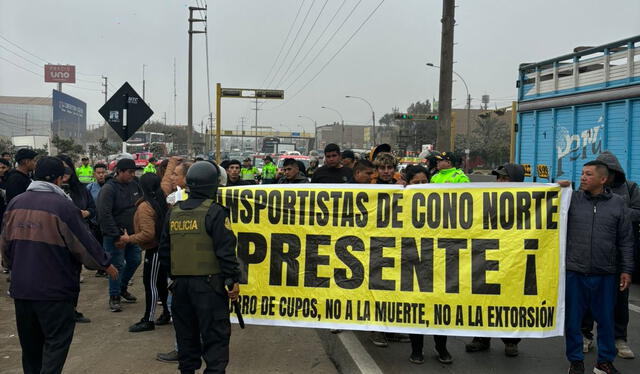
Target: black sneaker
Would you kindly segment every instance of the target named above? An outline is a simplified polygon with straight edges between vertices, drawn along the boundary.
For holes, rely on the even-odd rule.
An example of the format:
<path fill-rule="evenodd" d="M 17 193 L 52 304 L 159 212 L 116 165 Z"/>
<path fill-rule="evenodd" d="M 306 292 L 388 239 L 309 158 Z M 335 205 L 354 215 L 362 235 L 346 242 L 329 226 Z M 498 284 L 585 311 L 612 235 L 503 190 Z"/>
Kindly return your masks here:
<path fill-rule="evenodd" d="M 450 364 L 454 361 L 453 360 L 451 355 L 445 347 L 444 349 L 438 350 L 436 349 L 438 361 L 444 364 Z"/>
<path fill-rule="evenodd" d="M 584 374 L 585 370 L 583 361 L 572 361 L 570 367 L 568 371 L 568 374 Z"/>
<path fill-rule="evenodd" d="M 138 299 L 126 290 L 123 290 L 120 295 L 124 301 L 124 302 L 129 303 L 135 303 L 137 300 Z"/>
<path fill-rule="evenodd" d="M 121 312 L 122 310 L 120 302 L 120 296 L 110 296 L 109 303 L 109 305 L 111 312 Z"/>
<path fill-rule="evenodd" d="M 373 344 L 379 347 L 386 347 L 388 346 L 388 342 L 384 333 L 382 332 L 371 332 L 369 338 Z"/>
<path fill-rule="evenodd" d="M 490 346 L 490 340 L 486 338 L 476 337 L 471 341 L 471 342 L 465 345 L 465 348 L 466 352 L 479 352 L 489 350 Z"/>
<path fill-rule="evenodd" d="M 171 318 L 170 314 L 165 312 L 159 318 L 155 320 L 155 325 L 159 326 L 164 325 L 170 324 L 171 322 Z"/>
<path fill-rule="evenodd" d="M 138 332 L 151 331 L 155 329 L 155 325 L 153 321 L 143 320 L 129 327 L 129 332 L 133 333 Z"/>
<path fill-rule="evenodd" d="M 89 323 L 92 321 L 86 317 L 81 313 L 77 311 L 75 311 L 75 322 L 78 323 Z"/>
<path fill-rule="evenodd" d="M 178 363 L 179 359 L 178 352 L 175 350 L 172 351 L 167 353 L 159 353 L 155 356 L 158 361 L 170 363 Z"/>
<path fill-rule="evenodd" d="M 597 363 L 597 364 L 594 368 L 593 372 L 596 374 L 620 374 L 620 372 L 613 366 L 612 362 L 600 362 L 602 363 Z"/>
<path fill-rule="evenodd" d="M 421 351 L 420 353 L 412 353 L 409 359 L 410 362 L 414 364 L 423 364 L 424 362 L 424 356 Z"/>
<path fill-rule="evenodd" d="M 505 355 L 508 357 L 514 357 L 518 356 L 519 353 L 517 344 L 513 343 L 505 343 L 505 349 L 504 347 L 505 353 Z"/>

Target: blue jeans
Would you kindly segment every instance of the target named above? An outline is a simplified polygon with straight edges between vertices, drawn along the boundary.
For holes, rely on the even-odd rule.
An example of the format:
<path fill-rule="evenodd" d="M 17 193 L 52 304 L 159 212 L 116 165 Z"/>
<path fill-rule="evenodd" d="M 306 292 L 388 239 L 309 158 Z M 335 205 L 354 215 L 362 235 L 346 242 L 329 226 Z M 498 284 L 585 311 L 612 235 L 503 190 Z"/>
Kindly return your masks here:
<path fill-rule="evenodd" d="M 132 277 L 141 262 L 141 251 L 140 247 L 134 244 L 128 244 L 122 249 L 116 248 L 115 245 L 117 238 L 105 236 L 103 239 L 103 247 L 111 256 L 111 262 L 115 266 L 119 273 L 118 279 L 114 280 L 109 277 L 109 296 L 119 296 L 123 290 L 126 290 L 129 281 Z"/>
<path fill-rule="evenodd" d="M 570 271 L 566 271 L 566 299 L 565 330 L 566 356 L 569 361 L 583 361 L 582 340 L 581 325 L 586 312 L 589 311 L 597 323 L 597 347 L 598 355 L 597 362 L 613 362 L 617 352 L 615 347 L 614 328 L 614 313 L 617 290 L 617 275 L 587 275 Z"/>

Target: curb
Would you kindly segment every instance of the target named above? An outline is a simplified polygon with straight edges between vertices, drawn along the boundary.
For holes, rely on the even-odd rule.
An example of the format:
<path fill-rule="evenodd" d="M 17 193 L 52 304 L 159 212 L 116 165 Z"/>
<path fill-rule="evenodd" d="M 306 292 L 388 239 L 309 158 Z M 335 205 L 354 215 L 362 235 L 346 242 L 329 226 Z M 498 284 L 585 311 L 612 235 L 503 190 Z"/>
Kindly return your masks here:
<path fill-rule="evenodd" d="M 324 348 L 326 353 L 334 364 L 339 373 L 346 374 L 381 374 L 383 373 L 352 331 L 343 330 L 339 333 L 334 334 L 327 329 L 315 329 L 318 335 Z"/>

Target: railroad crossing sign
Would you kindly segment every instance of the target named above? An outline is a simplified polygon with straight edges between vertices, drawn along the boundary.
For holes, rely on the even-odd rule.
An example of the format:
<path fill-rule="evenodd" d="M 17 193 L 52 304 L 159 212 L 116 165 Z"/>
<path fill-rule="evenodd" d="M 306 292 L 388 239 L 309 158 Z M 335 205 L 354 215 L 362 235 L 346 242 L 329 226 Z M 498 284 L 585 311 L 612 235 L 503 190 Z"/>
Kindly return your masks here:
<path fill-rule="evenodd" d="M 116 92 L 98 111 L 102 116 L 116 132 L 125 143 L 150 117 L 154 113 L 150 108 L 126 81 Z"/>

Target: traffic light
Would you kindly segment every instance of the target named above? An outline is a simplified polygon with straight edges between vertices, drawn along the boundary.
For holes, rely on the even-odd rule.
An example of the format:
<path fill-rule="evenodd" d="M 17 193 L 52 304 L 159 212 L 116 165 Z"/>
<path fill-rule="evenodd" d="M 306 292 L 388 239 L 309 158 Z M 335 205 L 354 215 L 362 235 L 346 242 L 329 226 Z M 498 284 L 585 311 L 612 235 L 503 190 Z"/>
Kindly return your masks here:
<path fill-rule="evenodd" d="M 409 120 L 414 118 L 413 114 L 405 113 L 394 113 L 394 119 Z"/>

